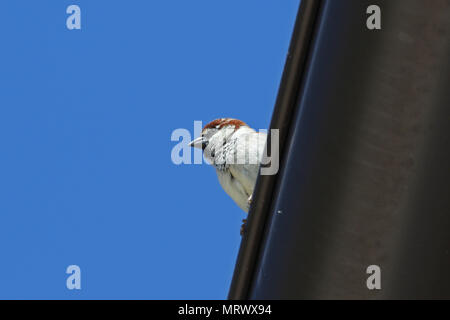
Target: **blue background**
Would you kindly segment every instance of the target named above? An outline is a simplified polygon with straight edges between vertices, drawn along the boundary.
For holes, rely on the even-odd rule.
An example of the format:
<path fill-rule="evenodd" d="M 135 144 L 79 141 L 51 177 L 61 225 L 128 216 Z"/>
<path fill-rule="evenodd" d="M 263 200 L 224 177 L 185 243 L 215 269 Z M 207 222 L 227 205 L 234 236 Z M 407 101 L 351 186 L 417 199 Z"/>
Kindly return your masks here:
<path fill-rule="evenodd" d="M 240 243 L 239 227 L 245 215 L 220 187 L 213 168 L 208 165 L 173 165 L 170 154 L 175 144 L 170 138 L 174 129 L 185 128 L 193 132 L 193 120 L 201 120 L 205 123 L 219 117 L 233 117 L 241 119 L 257 129 L 268 128 L 298 6 L 300 0 L 232 0 L 222 1 L 200 0 L 67 1 L 57 0 L 2 0 L 0 7 L 0 299 L 226 299 Z M 82 31 L 66 29 L 66 7 L 71 4 L 80 5 L 82 12 Z M 80 265 L 82 275 L 82 290 L 66 289 L 66 267 L 72 264 Z"/>

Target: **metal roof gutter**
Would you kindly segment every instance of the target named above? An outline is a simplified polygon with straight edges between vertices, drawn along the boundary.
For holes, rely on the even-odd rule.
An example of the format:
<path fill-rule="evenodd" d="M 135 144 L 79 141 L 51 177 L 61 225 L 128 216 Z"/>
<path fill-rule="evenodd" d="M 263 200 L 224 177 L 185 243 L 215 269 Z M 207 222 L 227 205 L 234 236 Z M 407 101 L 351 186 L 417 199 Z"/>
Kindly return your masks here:
<path fill-rule="evenodd" d="M 271 129 L 279 129 L 279 145 L 280 165 L 284 158 L 285 144 L 292 120 L 292 115 L 296 107 L 306 63 L 309 53 L 321 0 L 302 0 L 299 9 L 288 53 L 270 126 Z M 279 175 L 261 175 L 257 178 L 253 199 L 259 199 L 253 202 L 249 211 L 246 231 L 243 236 L 229 293 L 229 299 L 247 299 L 250 286 L 264 231 L 264 227 L 272 205 L 272 196 Z M 270 146 L 270 133 L 267 142 Z"/>

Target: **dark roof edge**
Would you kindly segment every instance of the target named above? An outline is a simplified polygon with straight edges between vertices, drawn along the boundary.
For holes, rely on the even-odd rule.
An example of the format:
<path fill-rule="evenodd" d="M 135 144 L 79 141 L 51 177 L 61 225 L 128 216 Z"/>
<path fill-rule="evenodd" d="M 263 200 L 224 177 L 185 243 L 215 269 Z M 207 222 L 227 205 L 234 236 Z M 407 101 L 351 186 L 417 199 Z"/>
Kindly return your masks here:
<path fill-rule="evenodd" d="M 302 81 L 307 65 L 308 58 L 321 3 L 321 0 L 301 0 L 300 7 L 298 12 L 284 69 L 269 129 L 279 129 L 279 144 L 280 166 L 283 162 L 286 142 L 301 89 Z M 272 204 L 273 195 L 279 174 L 271 176 L 267 175 L 259 175 L 254 192 L 252 204 L 249 213 L 246 231 L 242 240 L 229 292 L 228 299 L 236 300 L 248 299 L 253 277 L 263 238 L 266 222 L 269 216 Z M 268 137 L 270 146 L 270 133 Z"/>

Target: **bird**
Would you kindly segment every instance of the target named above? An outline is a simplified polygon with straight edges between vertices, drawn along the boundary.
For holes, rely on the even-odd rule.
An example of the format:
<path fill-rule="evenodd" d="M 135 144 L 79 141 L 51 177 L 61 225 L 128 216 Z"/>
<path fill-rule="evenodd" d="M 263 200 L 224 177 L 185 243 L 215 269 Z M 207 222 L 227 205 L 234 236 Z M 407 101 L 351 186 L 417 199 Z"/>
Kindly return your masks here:
<path fill-rule="evenodd" d="M 244 212 L 248 213 L 262 158 L 267 138 L 267 134 L 263 132 L 257 132 L 242 121 L 234 118 L 220 118 L 212 121 L 205 125 L 199 137 L 190 142 L 189 146 L 203 150 L 204 157 L 215 169 L 220 184 L 223 189 Z M 243 219 L 243 224 L 240 232 L 242 236 L 246 226 L 246 219 Z"/>

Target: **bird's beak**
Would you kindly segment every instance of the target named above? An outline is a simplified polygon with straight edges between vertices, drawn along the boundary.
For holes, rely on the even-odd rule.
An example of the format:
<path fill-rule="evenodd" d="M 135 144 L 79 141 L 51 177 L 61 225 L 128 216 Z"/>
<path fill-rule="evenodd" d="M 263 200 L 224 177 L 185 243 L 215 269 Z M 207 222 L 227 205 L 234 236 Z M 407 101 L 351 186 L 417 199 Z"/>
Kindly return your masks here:
<path fill-rule="evenodd" d="M 197 148 L 204 150 L 206 148 L 207 144 L 207 142 L 205 138 L 201 136 L 200 136 L 189 143 L 188 145 L 192 147 Z"/>

